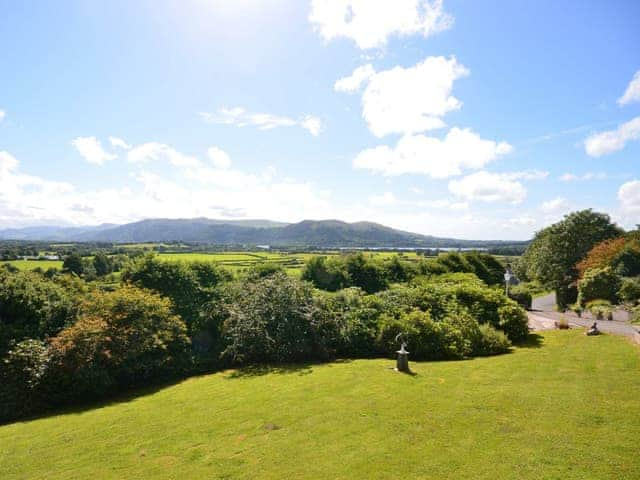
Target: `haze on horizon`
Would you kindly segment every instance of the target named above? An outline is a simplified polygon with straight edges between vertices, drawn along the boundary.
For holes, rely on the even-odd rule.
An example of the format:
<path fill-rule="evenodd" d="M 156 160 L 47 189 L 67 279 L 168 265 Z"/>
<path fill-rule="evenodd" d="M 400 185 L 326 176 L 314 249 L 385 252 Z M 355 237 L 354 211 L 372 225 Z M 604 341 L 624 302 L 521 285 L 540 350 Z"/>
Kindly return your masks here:
<path fill-rule="evenodd" d="M 608 213 L 623 227 L 632 229 L 640 220 L 640 3 L 628 0 L 582 2 L 578 0 L 526 2 L 400 0 L 375 2 L 360 0 L 217 0 L 88 2 L 81 0 L 30 3 L 0 0 L 0 163 L 0 229 L 26 226 L 121 224 L 148 218 L 268 219 L 287 223 L 316 218 L 374 222 L 407 231 L 448 238 L 524 240 L 570 211 L 589 208 Z"/>

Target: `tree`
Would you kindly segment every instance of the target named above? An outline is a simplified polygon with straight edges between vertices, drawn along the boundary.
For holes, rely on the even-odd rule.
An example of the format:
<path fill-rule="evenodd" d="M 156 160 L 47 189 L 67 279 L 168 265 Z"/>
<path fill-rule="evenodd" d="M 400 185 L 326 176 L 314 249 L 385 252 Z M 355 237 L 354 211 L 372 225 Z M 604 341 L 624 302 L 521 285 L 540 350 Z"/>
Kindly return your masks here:
<path fill-rule="evenodd" d="M 80 255 L 73 253 L 75 254 L 68 255 L 65 259 L 63 263 L 63 272 L 68 273 L 73 273 L 77 275 L 82 275 L 84 271 L 82 258 Z"/>
<path fill-rule="evenodd" d="M 328 258 L 324 256 L 314 256 L 307 261 L 302 271 L 301 278 L 312 283 L 317 288 L 329 291 L 336 291 L 349 286 L 350 282 L 349 274 L 346 269 L 344 263 L 341 259 L 333 258 Z"/>
<path fill-rule="evenodd" d="M 113 266 L 111 260 L 107 255 L 102 252 L 97 252 L 93 259 L 93 266 L 95 270 L 96 275 L 100 277 L 108 274 L 113 271 Z"/>
<path fill-rule="evenodd" d="M 602 241 L 620 236 L 624 232 L 618 227 L 612 223 L 608 215 L 596 212 L 589 209 L 567 214 L 563 220 L 537 232 L 532 242 L 523 255 L 523 260 L 528 278 L 537 280 L 556 291 L 558 306 L 564 308 L 575 300 L 570 289 L 575 286 L 578 275 L 577 265 L 595 245 Z"/>

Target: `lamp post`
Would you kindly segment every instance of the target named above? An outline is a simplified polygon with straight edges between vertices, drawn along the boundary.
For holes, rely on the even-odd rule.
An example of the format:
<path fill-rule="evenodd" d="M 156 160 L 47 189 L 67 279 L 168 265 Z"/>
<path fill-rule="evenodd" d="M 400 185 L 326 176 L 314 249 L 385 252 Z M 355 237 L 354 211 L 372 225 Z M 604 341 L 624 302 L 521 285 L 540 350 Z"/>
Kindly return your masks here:
<path fill-rule="evenodd" d="M 505 273 L 504 274 L 505 285 L 506 293 L 507 297 L 509 294 L 509 287 L 510 281 L 512 277 L 511 271 L 507 269 Z"/>

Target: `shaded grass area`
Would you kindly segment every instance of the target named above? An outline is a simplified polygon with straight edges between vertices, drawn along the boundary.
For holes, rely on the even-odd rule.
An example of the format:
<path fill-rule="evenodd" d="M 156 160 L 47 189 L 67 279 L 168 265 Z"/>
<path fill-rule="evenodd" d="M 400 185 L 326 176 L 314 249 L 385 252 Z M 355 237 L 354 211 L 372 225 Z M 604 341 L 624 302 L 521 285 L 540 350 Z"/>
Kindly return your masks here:
<path fill-rule="evenodd" d="M 464 361 L 411 363 L 416 376 L 394 373 L 392 360 L 380 359 L 288 366 L 255 367 L 192 378 L 172 386 L 122 398 L 114 402 L 0 427 L 0 470 L 2 479 L 148 478 L 153 479 L 280 478 L 475 478 L 640 479 L 640 460 L 636 454 L 640 435 L 640 348 L 614 336 L 586 337 L 578 330 L 545 332 L 508 355 Z"/>

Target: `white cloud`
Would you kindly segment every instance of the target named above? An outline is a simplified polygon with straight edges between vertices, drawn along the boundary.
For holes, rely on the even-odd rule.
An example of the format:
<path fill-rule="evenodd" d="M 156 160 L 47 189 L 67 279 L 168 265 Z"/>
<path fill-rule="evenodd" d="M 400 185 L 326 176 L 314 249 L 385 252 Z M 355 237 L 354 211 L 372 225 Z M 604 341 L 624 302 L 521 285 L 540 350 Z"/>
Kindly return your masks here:
<path fill-rule="evenodd" d="M 453 18 L 444 12 L 441 0 L 395 0 L 391 1 L 377 0 L 312 0 L 309 20 L 324 39 L 328 41 L 342 37 L 352 39 L 362 50 L 384 46 L 390 36 L 421 35 L 425 38 L 449 28 L 453 23 Z"/>
<path fill-rule="evenodd" d="M 132 147 L 128 144 L 122 139 L 118 137 L 109 136 L 109 141 L 113 147 L 121 148 L 125 150 L 128 150 Z"/>
<path fill-rule="evenodd" d="M 526 197 L 526 190 L 520 182 L 508 178 L 508 175 L 491 173 L 484 171 L 480 171 L 465 177 L 459 180 L 453 180 L 449 182 L 449 191 L 455 195 L 471 201 L 494 202 L 499 202 L 515 204 L 521 203 Z"/>
<path fill-rule="evenodd" d="M 561 197 L 557 197 L 553 199 L 542 203 L 540 209 L 545 213 L 552 213 L 563 212 L 569 210 L 570 206 L 568 202 L 565 198 Z"/>
<path fill-rule="evenodd" d="M 451 111 L 461 108 L 462 102 L 450 94 L 455 80 L 468 75 L 469 71 L 453 57 L 447 58 L 439 56 L 427 58 L 413 67 L 404 68 L 399 66 L 370 75 L 367 85 L 362 96 L 362 115 L 373 134 L 379 137 L 394 133 L 415 133 L 444 127 L 445 125 L 441 117 Z M 348 81 L 347 86 L 353 86 Z"/>
<path fill-rule="evenodd" d="M 164 160 L 177 167 L 196 167 L 201 165 L 200 161 L 195 157 L 182 154 L 171 147 L 167 145 L 155 142 L 148 142 L 134 147 L 129 151 L 127 157 L 129 162 L 134 163 L 145 163 L 153 161 L 160 161 Z"/>
<path fill-rule="evenodd" d="M 585 174 L 581 175 L 570 173 L 566 173 L 560 176 L 559 180 L 563 182 L 583 181 L 596 180 L 602 180 L 607 178 L 607 174 L 602 172 L 597 173 L 591 172 L 586 172 Z"/>
<path fill-rule="evenodd" d="M 83 158 L 88 162 L 94 164 L 101 165 L 108 161 L 116 159 L 117 155 L 106 152 L 103 148 L 99 140 L 95 137 L 91 136 L 92 137 L 76 137 L 71 143 L 78 151 Z"/>
<path fill-rule="evenodd" d="M 634 102 L 640 102 L 640 71 L 637 71 L 634 75 L 623 95 L 623 96 L 618 99 L 617 102 L 619 105 L 625 105 Z"/>
<path fill-rule="evenodd" d="M 541 180 L 546 178 L 550 175 L 548 171 L 543 171 L 535 169 L 530 169 L 532 170 L 527 170 L 515 172 L 504 173 L 505 178 L 512 180 Z"/>
<path fill-rule="evenodd" d="M 355 168 L 367 169 L 390 176 L 406 174 L 423 174 L 435 178 L 445 178 L 460 174 L 466 169 L 480 169 L 499 156 L 511 152 L 512 148 L 508 143 L 485 140 L 469 129 L 461 129 L 454 127 L 447 134 L 444 139 L 419 135 L 407 135 L 401 138 L 395 147 L 381 146 L 360 152 L 352 163 Z"/>
<path fill-rule="evenodd" d="M 627 215 L 635 215 L 634 223 L 640 223 L 640 180 L 634 180 L 625 183 L 618 189 L 618 199 L 623 213 Z"/>
<path fill-rule="evenodd" d="M 337 80 L 334 85 L 334 90 L 339 92 L 354 93 L 360 90 L 361 86 L 369 80 L 375 73 L 375 71 L 371 64 L 366 64 L 355 69 L 350 76 L 344 77 Z"/>
<path fill-rule="evenodd" d="M 595 157 L 599 157 L 623 149 L 626 143 L 630 141 L 634 141 L 640 139 L 640 115 L 619 126 L 616 130 L 612 130 L 593 134 L 585 140 L 585 150 L 588 155 Z"/>
<path fill-rule="evenodd" d="M 323 125 L 320 119 L 316 117 L 310 115 L 306 115 L 300 122 L 300 126 L 306 130 L 314 136 L 318 136 L 323 130 Z"/>
<path fill-rule="evenodd" d="M 231 166 L 231 161 L 229 156 L 226 152 L 221 149 L 217 147 L 213 146 L 207 150 L 207 154 L 210 159 L 216 168 L 227 169 Z"/>
<path fill-rule="evenodd" d="M 265 113 L 250 112 L 242 107 L 235 107 L 231 108 L 221 107 L 216 113 L 206 112 L 200 112 L 199 115 L 205 122 L 237 126 L 238 127 L 255 127 L 261 130 L 270 130 L 276 128 L 298 126 L 306 130 L 310 133 L 315 136 L 319 135 L 323 128 L 322 121 L 318 118 L 310 115 L 306 115 L 299 120 L 288 117 Z"/>
<path fill-rule="evenodd" d="M 148 218 L 179 218 L 203 216 L 213 218 L 247 217 L 294 221 L 310 218 L 325 218 L 331 210 L 329 202 L 330 193 L 316 188 L 312 183 L 280 178 L 270 169 L 265 174 L 258 176 L 236 170 L 205 167 L 191 168 L 176 167 L 172 174 L 162 175 L 146 171 L 139 171 L 131 176 L 132 182 L 125 188 L 82 191 L 67 183 L 51 181 L 21 173 L 17 159 L 6 152 L 0 152 L 0 224 L 7 227 L 40 224 L 96 224 L 106 222 L 121 223 Z M 209 173 L 216 174 L 216 178 L 198 177 L 198 183 L 190 174 L 201 175 L 200 169 L 208 169 Z"/>
<path fill-rule="evenodd" d="M 6 116 L 6 112 L 5 111 L 0 109 L 0 122 L 2 122 Z"/>

